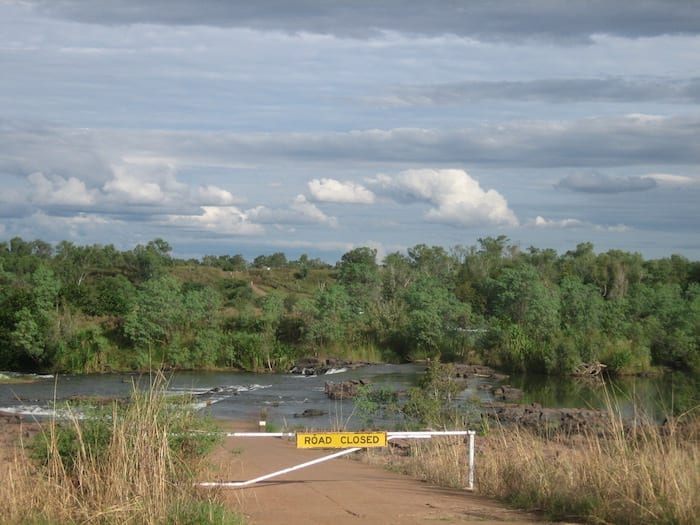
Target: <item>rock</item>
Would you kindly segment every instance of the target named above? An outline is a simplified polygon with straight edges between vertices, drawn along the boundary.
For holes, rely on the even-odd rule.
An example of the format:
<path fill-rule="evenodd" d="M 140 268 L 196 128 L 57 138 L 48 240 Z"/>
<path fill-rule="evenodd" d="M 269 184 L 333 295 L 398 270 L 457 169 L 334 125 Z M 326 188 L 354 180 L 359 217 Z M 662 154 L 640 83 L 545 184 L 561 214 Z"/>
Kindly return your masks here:
<path fill-rule="evenodd" d="M 326 412 L 322 410 L 318 409 L 310 408 L 311 409 L 306 409 L 301 413 L 295 413 L 294 416 L 295 418 L 306 417 L 316 417 L 321 416 L 326 414 Z"/>
<path fill-rule="evenodd" d="M 298 360 L 295 364 L 288 372 L 292 374 L 311 376 L 322 375 L 333 369 L 347 368 L 350 369 L 355 369 L 371 364 L 367 362 L 355 362 L 333 358 L 328 358 L 308 357 Z"/>
<path fill-rule="evenodd" d="M 513 401 L 521 399 L 524 395 L 523 391 L 517 388 L 512 387 L 509 385 L 504 385 L 493 388 L 491 391 L 494 397 L 497 399 L 508 401 Z"/>
<path fill-rule="evenodd" d="M 608 432 L 611 427 L 610 422 L 610 415 L 607 411 L 572 408 L 545 408 L 535 403 L 526 405 L 500 402 L 495 402 L 482 405 L 488 410 L 481 416 L 496 420 L 503 424 L 513 424 L 548 434 L 559 434 L 572 435 L 586 432 L 602 435 Z"/>
<path fill-rule="evenodd" d="M 358 395 L 360 387 L 367 385 L 368 383 L 361 379 L 359 380 L 350 380 L 339 382 L 325 382 L 325 394 L 331 399 L 335 400 L 352 399 Z"/>
<path fill-rule="evenodd" d="M 507 380 L 509 376 L 497 372 L 492 368 L 484 365 L 464 364 L 456 364 L 456 376 L 460 378 L 466 378 L 473 377 L 490 379 L 494 381 L 502 381 Z"/>

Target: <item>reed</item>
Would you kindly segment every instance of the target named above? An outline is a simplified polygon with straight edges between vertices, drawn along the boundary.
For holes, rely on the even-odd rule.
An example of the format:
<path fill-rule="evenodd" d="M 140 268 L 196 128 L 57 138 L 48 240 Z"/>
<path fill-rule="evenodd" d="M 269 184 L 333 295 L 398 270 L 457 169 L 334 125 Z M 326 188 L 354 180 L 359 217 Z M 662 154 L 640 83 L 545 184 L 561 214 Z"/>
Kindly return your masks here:
<path fill-rule="evenodd" d="M 54 420 L 44 424 L 32 447 L 26 442 L 16 452 L 6 471 L 5 480 L 0 486 L 0 522 L 7 524 L 106 524 L 126 523 L 142 525 L 200 523 L 241 524 L 239 517 L 226 511 L 213 499 L 203 499 L 192 483 L 202 463 L 202 458 L 212 434 L 205 433 L 186 438 L 197 423 L 187 411 L 174 409 L 156 386 L 147 393 L 134 392 L 126 408 L 113 406 L 110 415 L 103 420 L 109 427 L 105 434 L 96 434 L 76 416 L 61 424 Z"/>

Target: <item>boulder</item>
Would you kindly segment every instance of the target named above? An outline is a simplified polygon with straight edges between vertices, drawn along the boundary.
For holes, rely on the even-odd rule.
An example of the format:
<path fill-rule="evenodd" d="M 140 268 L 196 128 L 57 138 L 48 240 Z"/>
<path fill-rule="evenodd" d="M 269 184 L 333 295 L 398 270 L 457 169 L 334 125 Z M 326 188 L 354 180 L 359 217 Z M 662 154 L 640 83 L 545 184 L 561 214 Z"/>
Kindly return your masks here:
<path fill-rule="evenodd" d="M 523 391 L 517 388 L 512 387 L 509 385 L 501 385 L 503 386 L 494 387 L 491 391 L 493 396 L 497 399 L 508 401 L 515 401 L 521 399 L 524 395 Z"/>
<path fill-rule="evenodd" d="M 316 417 L 321 416 L 326 414 L 326 412 L 322 410 L 313 408 L 308 408 L 310 409 L 306 409 L 301 413 L 295 413 L 294 416 L 295 418 L 308 417 Z"/>
<path fill-rule="evenodd" d="M 350 380 L 339 382 L 326 382 L 324 389 L 326 394 L 329 398 L 334 400 L 351 399 L 355 398 L 358 394 L 361 387 L 369 384 L 360 378 L 359 380 Z"/>

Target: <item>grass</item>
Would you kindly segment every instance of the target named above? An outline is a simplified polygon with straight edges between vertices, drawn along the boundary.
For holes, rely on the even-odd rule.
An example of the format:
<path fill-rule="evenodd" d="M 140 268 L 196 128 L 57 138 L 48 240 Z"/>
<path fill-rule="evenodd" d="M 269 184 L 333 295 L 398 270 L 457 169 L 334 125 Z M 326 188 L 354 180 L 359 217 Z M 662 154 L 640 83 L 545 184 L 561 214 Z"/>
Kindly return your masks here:
<path fill-rule="evenodd" d="M 477 480 L 479 491 L 510 502 L 519 507 L 542 510 L 552 518 L 582 519 L 589 522 L 669 524 L 697 524 L 700 511 L 700 444 L 694 436 L 689 436 L 678 427 L 667 429 L 649 426 L 626 430 L 618 419 L 612 418 L 606 435 L 584 435 L 573 441 L 547 440 L 519 429 L 497 429 L 492 442 L 478 459 Z"/>
<path fill-rule="evenodd" d="M 592 523 L 698 525 L 700 507 L 700 421 L 682 419 L 664 427 L 649 425 L 628 426 L 611 411 L 605 432 L 548 438 L 517 427 L 492 426 L 488 435 L 478 437 L 475 467 L 477 492 L 509 503 L 518 508 L 541 511 L 550 519 L 579 521 Z M 440 486 L 463 487 L 467 485 L 467 446 L 460 439 L 442 438 L 412 444 L 408 456 L 392 454 L 387 461 L 392 468 Z"/>
<path fill-rule="evenodd" d="M 113 407 L 110 413 L 89 422 L 74 417 L 63 423 L 51 421 L 43 425 L 34 442 L 18 449 L 3 476 L 4 480 L 0 487 L 0 522 L 7 525 L 42 524 L 81 524 L 190 525 L 202 523 L 230 525 L 243 523 L 241 517 L 230 512 L 215 500 L 198 492 L 193 482 L 204 463 L 204 456 L 216 441 L 214 434 L 205 432 L 191 434 L 189 430 L 202 430 L 203 423 L 191 412 L 181 407 L 172 407 L 172 400 L 160 395 L 161 388 L 157 386 L 146 393 L 134 392 L 127 407 Z"/>

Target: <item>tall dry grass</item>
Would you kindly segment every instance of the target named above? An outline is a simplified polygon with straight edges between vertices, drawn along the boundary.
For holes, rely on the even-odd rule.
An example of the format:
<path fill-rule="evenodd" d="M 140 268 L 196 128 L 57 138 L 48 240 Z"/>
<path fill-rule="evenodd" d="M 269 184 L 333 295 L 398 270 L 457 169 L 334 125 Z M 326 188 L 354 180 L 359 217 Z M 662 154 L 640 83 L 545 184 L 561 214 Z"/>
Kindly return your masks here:
<path fill-rule="evenodd" d="M 649 425 L 629 426 L 611 412 L 608 427 L 601 433 L 571 436 L 548 437 L 517 427 L 495 427 L 488 435 L 477 437 L 475 469 L 475 487 L 477 492 L 505 501 L 519 508 L 541 511 L 551 519 L 575 520 L 589 523 L 697 525 L 700 521 L 700 435 L 697 421 L 660 427 Z M 414 443 L 408 455 L 389 458 L 389 464 L 400 471 L 441 486 L 464 488 L 467 484 L 467 446 L 461 440 L 450 438 Z"/>
<path fill-rule="evenodd" d="M 134 524 L 138 525 L 208 523 L 232 524 L 241 522 L 238 517 L 226 512 L 212 500 L 202 500 L 192 482 L 202 461 L 193 451 L 197 446 L 183 441 L 179 436 L 187 427 L 187 416 L 172 410 L 155 387 L 146 394 L 135 392 L 127 409 L 113 408 L 110 433 L 103 448 L 92 437 L 85 434 L 85 425 L 76 417 L 71 418 L 63 429 L 55 420 L 44 424 L 39 437 L 39 447 L 19 447 L 0 484 L 0 521 L 4 524 Z M 70 459 L 66 457 L 66 433 L 75 436 Z M 37 449 L 43 458 L 40 463 L 35 458 Z"/>
<path fill-rule="evenodd" d="M 619 419 L 613 418 L 605 435 L 584 435 L 575 440 L 547 440 L 530 432 L 515 428 L 496 430 L 488 445 L 478 457 L 477 488 L 482 493 L 506 500 L 520 507 L 538 509 L 555 518 L 579 519 L 591 522 L 642 524 L 697 524 L 700 510 L 700 444 L 675 428 L 665 429 L 649 426 L 633 430 L 624 429 Z"/>

